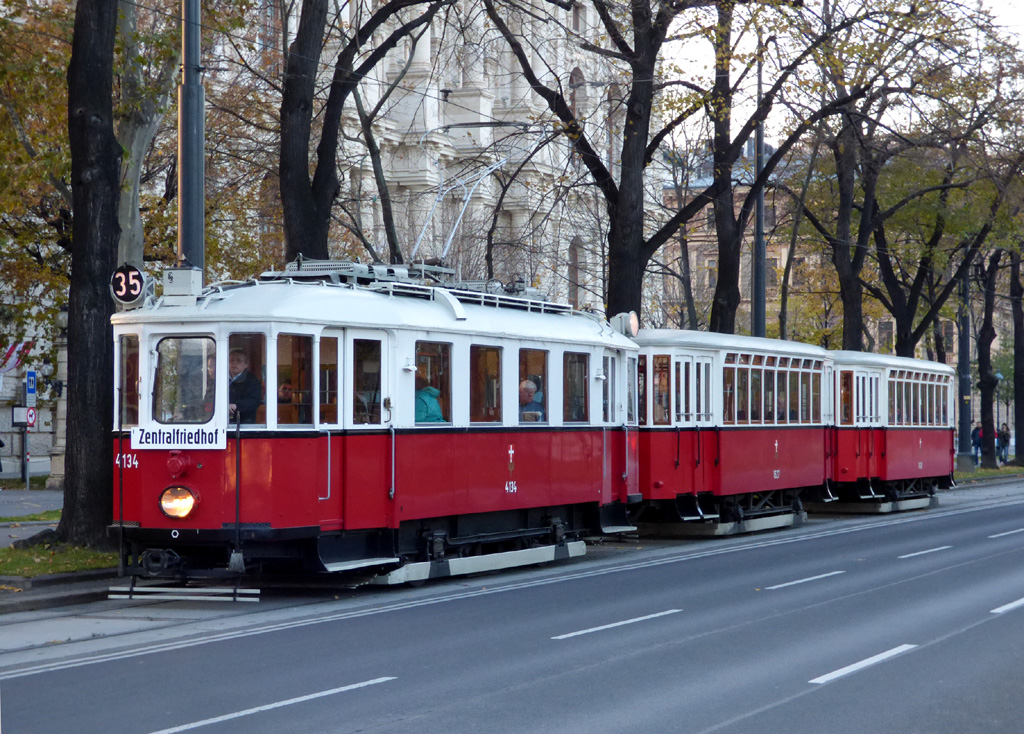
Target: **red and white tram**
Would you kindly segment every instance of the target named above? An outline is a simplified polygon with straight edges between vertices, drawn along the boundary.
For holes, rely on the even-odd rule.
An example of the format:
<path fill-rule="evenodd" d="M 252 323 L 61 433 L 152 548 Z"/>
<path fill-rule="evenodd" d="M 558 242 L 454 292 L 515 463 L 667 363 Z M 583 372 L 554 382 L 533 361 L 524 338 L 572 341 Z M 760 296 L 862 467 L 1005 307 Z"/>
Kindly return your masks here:
<path fill-rule="evenodd" d="M 382 573 L 393 583 L 545 561 L 583 553 L 582 534 L 629 530 L 625 507 L 637 494 L 637 435 L 629 426 L 635 407 L 636 345 L 596 316 L 508 293 L 429 286 L 411 279 L 404 269 L 337 263 L 306 264 L 300 269 L 196 293 L 167 284 L 163 297 L 113 316 L 116 368 L 114 526 L 128 574 L 175 577 L 281 568 Z"/>
<path fill-rule="evenodd" d="M 665 533 L 676 523 L 696 523 L 685 528 L 685 534 L 725 534 L 782 527 L 802 521 L 801 495 L 806 489 L 823 487 L 827 478 L 826 431 L 833 418 L 827 391 L 831 376 L 831 356 L 825 349 L 795 342 L 677 330 L 641 330 L 634 340 L 640 345 L 639 378 L 640 486 L 645 502 L 637 518 L 642 529 Z"/>
<path fill-rule="evenodd" d="M 850 504 L 873 507 L 877 511 L 905 510 L 931 506 L 935 503 L 934 490 L 951 486 L 955 457 L 953 420 L 956 370 L 946 365 L 921 360 L 856 352 L 832 352 L 835 368 L 836 424 L 834 434 L 830 477 L 839 502 L 828 509 L 848 509 Z"/>

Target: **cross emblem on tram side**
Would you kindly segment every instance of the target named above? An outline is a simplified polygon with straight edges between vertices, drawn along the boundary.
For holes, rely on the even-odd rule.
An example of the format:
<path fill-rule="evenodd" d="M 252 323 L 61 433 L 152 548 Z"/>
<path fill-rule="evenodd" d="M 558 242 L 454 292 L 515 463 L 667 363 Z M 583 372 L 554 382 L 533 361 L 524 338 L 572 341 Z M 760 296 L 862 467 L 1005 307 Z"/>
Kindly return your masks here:
<path fill-rule="evenodd" d="M 778 456 L 778 447 L 779 445 L 778 440 L 775 440 L 774 445 L 776 457 Z"/>
<path fill-rule="evenodd" d="M 514 470 L 514 452 L 515 454 L 514 444 L 510 444 L 508 449 L 509 461 L 509 469 L 510 471 Z"/>

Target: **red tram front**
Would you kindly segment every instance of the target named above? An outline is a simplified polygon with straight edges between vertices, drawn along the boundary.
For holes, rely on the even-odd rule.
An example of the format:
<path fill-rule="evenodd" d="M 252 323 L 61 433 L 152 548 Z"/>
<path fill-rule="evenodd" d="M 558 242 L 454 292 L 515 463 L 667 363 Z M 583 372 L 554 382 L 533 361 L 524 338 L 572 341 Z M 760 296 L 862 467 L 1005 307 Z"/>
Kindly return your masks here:
<path fill-rule="evenodd" d="M 634 392 L 637 347 L 600 318 L 518 295 L 424 285 L 400 271 L 347 264 L 320 264 L 313 277 L 307 270 L 265 275 L 260 281 L 165 297 L 113 317 L 116 360 L 114 535 L 122 539 L 125 566 L 129 574 L 174 577 L 291 569 L 387 573 L 390 581 L 406 581 L 551 560 L 583 553 L 582 534 L 628 530 L 625 504 L 638 493 Z"/>
<path fill-rule="evenodd" d="M 821 490 L 827 481 L 826 428 L 832 421 L 830 393 L 831 355 L 824 349 L 794 342 L 676 330 L 641 330 L 635 339 L 640 347 L 640 487 L 645 501 L 638 518 L 644 531 L 666 533 L 674 523 L 689 523 L 676 529 L 686 534 L 726 534 L 793 525 L 803 518 L 800 495 L 806 489 Z"/>

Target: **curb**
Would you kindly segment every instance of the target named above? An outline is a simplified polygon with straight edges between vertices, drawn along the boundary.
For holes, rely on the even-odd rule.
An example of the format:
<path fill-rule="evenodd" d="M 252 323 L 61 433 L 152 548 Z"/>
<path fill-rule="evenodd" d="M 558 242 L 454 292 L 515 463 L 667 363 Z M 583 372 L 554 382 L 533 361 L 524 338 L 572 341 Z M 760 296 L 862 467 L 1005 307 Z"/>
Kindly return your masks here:
<path fill-rule="evenodd" d="M 0 586 L 5 586 L 9 589 L 0 592 L 0 615 L 39 610 L 105 600 L 108 594 L 110 583 L 117 578 L 117 568 L 111 568 L 47 575 L 31 578 L 5 576 L 0 578 Z"/>

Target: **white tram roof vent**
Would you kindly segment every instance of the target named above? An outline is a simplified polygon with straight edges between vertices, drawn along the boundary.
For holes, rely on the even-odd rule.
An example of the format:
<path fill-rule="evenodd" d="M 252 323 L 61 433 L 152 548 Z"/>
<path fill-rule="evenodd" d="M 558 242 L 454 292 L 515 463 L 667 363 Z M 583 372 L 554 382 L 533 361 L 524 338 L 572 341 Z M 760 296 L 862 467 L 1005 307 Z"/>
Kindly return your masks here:
<path fill-rule="evenodd" d="M 266 271 L 260 277 L 265 280 L 294 279 L 326 280 L 364 285 L 379 282 L 419 283 L 445 283 L 453 277 L 454 271 L 434 262 L 418 262 L 407 265 L 367 264 L 352 261 L 314 260 L 300 256 L 295 260 L 287 264 L 284 271 Z"/>
<path fill-rule="evenodd" d="M 202 292 L 202 271 L 191 267 L 168 268 L 163 275 L 163 293 L 162 304 L 167 305 L 195 305 Z"/>

